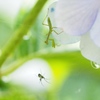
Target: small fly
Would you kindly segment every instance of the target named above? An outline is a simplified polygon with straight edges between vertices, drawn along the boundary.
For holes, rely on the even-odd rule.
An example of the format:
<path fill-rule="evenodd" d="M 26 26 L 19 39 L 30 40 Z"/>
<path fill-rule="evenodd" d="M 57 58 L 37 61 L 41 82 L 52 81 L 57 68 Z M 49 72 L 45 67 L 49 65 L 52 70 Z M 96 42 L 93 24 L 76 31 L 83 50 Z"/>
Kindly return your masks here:
<path fill-rule="evenodd" d="M 38 76 L 41 83 L 43 86 L 42 82 L 43 78 L 47 83 L 49 83 L 43 75 L 39 73 Z"/>

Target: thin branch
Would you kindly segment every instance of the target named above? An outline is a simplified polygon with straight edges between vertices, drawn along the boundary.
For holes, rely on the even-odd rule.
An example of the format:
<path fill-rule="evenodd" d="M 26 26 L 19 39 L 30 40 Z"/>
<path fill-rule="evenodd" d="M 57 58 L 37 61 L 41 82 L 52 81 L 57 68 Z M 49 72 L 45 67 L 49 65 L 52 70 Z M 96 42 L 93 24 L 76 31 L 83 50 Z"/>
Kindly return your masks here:
<path fill-rule="evenodd" d="M 76 58 L 77 60 L 78 63 L 78 59 L 82 59 L 84 62 L 84 58 L 80 55 L 80 52 L 76 52 L 78 51 L 74 52 L 67 52 L 63 53 L 65 52 L 61 52 L 55 53 L 56 52 L 52 53 L 49 52 L 45 53 L 37 53 L 39 52 L 32 54 L 30 54 L 30 55 L 20 59 L 14 62 L 10 65 L 8 66 L 9 67 L 4 70 L 2 70 L 1 77 L 7 75 L 11 73 L 17 69 L 23 64 L 28 61 L 35 58 L 42 58 L 47 60 L 52 59 L 62 59 L 64 62 L 64 59 L 66 63 L 66 61 L 69 62 L 71 61 L 74 62 Z M 75 57 L 76 56 L 76 55 L 80 57 L 78 58 Z M 75 58 L 73 60 L 72 57 L 74 56 Z"/>
<path fill-rule="evenodd" d="M 17 46 L 19 42 L 20 44 L 20 40 L 21 41 L 23 36 L 27 33 L 31 26 L 35 21 L 39 13 L 43 7 L 44 5 L 47 1 L 48 0 L 38 0 L 38 1 L 35 6 L 34 6 L 30 12 L 21 25 L 19 29 L 14 32 L 12 37 L 11 37 L 7 43 L 1 51 L 2 51 L 2 53 L 0 57 L 0 68 L 4 62 L 11 53 L 11 51 L 12 53 L 15 48 L 16 48 L 16 44 Z"/>

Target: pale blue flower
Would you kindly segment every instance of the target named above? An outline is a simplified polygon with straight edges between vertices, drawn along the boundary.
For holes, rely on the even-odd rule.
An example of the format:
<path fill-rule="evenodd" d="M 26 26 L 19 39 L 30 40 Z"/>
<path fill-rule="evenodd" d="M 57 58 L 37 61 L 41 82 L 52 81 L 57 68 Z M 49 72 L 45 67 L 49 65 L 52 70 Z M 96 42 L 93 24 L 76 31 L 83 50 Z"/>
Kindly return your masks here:
<path fill-rule="evenodd" d="M 62 27 L 64 31 L 68 34 L 71 34 L 77 36 L 85 34 L 88 32 L 90 32 L 90 36 L 94 43 L 99 47 L 100 47 L 100 0 L 58 0 L 56 7 L 55 17 L 57 24 L 58 27 Z"/>
<path fill-rule="evenodd" d="M 54 32 L 52 33 L 55 39 L 56 39 L 59 44 L 69 44 L 74 43 L 80 40 L 80 37 L 78 36 L 73 36 L 69 34 L 67 34 L 60 28 L 58 27 L 53 29 L 58 33 L 61 33 L 59 35 Z M 57 2 L 52 3 L 49 7 L 48 18 L 49 16 L 53 27 L 56 27 L 57 26 L 55 20 L 54 16 L 55 14 L 55 7 Z M 62 33 L 62 31 L 63 31 L 63 32 Z"/>
<path fill-rule="evenodd" d="M 51 19 L 54 25 L 63 29 L 64 33 L 62 33 L 67 35 L 64 35 L 64 41 L 68 41 L 68 37 L 66 36 L 70 36 L 70 41 L 72 36 L 73 39 L 75 37 L 75 36 L 79 36 L 81 37 L 80 42 L 80 46 L 82 55 L 88 59 L 97 63 L 100 64 L 100 10 L 100 0 L 58 0 L 57 4 L 52 7 L 56 9 L 54 9 L 53 9 L 54 14 L 52 15 L 53 14 L 49 12 L 49 16 Z M 51 6 L 51 8 L 53 4 L 55 4 L 54 2 Z M 63 40 L 63 36 L 61 39 Z M 73 40 L 74 39 L 71 40 L 74 42 Z M 54 16 L 55 13 L 55 17 Z M 56 23 L 55 21 L 56 19 Z M 55 12 L 54 11 L 55 10 Z"/>

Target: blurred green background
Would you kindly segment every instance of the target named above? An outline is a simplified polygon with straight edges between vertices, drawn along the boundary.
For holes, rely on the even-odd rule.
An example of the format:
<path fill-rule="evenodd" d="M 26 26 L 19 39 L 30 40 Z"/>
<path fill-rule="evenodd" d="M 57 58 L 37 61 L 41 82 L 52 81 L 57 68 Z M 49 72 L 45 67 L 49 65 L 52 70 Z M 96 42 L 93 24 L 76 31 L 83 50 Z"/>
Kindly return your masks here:
<path fill-rule="evenodd" d="M 53 48 L 50 42 L 47 46 L 44 42 L 46 38 L 48 32 L 48 28 L 42 25 L 43 19 L 44 19 L 47 12 L 48 6 L 54 1 L 52 0 L 48 0 L 46 4 L 43 7 L 43 8 L 37 17 L 35 21 L 31 26 L 31 27 L 26 34 L 22 37 L 20 42 L 18 44 L 14 44 L 15 48 L 11 51 L 2 66 L 0 66 L 0 100 L 100 100 L 99 91 L 100 93 L 100 69 L 95 69 L 91 66 L 90 61 L 89 61 L 82 56 L 81 53 L 78 48 L 73 48 L 73 46 L 77 44 L 69 45 L 64 45 L 56 46 L 56 48 Z M 2 56 L 3 48 L 7 46 L 8 45 L 6 45 L 10 38 L 13 38 L 15 31 L 19 29 L 25 18 L 29 13 L 32 8 L 35 4 L 32 0 L 28 0 L 31 2 L 26 2 L 22 3 L 19 10 L 17 11 L 16 16 L 13 17 L 10 12 L 8 13 L 4 12 L 1 8 L 0 15 L 0 60 L 2 59 L 1 54 Z M 38 76 L 39 73 L 44 76 L 45 79 L 40 80 Z M 9 0 L 13 6 L 10 8 L 14 10 L 14 3 L 16 6 L 16 3 L 11 0 Z M 26 25 L 27 28 L 30 25 Z M 1 3 L 2 5 L 2 1 L 0 1 Z M 6 9 L 6 5 L 5 3 L 5 7 Z M 8 6 L 10 7 L 10 3 Z M 17 0 L 14 1 L 18 2 Z M 40 0 L 35 0 L 38 1 Z"/>

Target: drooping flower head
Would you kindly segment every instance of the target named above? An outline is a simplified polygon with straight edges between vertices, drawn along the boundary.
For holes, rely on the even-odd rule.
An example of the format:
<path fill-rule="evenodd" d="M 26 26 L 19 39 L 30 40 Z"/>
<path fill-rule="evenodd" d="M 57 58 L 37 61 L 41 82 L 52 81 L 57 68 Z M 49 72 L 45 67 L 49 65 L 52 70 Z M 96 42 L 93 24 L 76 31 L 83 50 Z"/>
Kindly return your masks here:
<path fill-rule="evenodd" d="M 63 34 L 67 34 L 68 35 L 64 35 L 65 40 L 68 40 L 67 36 L 69 35 L 71 36 L 70 39 L 73 36 L 79 36 L 81 37 L 80 42 L 80 47 L 82 55 L 88 59 L 99 64 L 100 64 L 100 10 L 100 0 L 58 0 L 54 6 L 54 3 L 50 6 L 51 8 L 53 4 L 53 9 L 55 9 L 55 13 L 54 11 L 51 16 L 49 15 L 52 21 L 53 18 L 53 23 L 56 23 L 56 26 L 61 28 L 65 31 L 64 32 Z M 55 14 L 55 18 L 54 16 Z"/>

